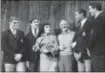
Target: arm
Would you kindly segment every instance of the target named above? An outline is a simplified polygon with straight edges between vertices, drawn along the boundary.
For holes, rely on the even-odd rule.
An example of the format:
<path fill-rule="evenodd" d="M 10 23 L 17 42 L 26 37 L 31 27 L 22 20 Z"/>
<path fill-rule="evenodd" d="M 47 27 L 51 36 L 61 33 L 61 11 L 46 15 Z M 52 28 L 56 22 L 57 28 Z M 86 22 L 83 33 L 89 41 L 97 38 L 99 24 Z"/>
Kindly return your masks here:
<path fill-rule="evenodd" d="M 24 40 L 24 44 L 25 54 L 24 52 L 25 58 L 28 62 L 30 58 L 30 53 L 29 52 L 30 50 L 28 49 L 32 49 L 28 46 L 30 45 L 29 40 L 27 35 Z"/>
<path fill-rule="evenodd" d="M 78 32 L 75 33 L 71 46 L 73 51 L 73 52 L 77 52 L 77 42 L 78 36 Z"/>
<path fill-rule="evenodd" d="M 85 38 L 86 37 L 85 39 L 86 43 L 86 48 L 89 48 L 91 39 L 91 35 L 92 27 L 90 22 L 89 22 L 86 29 L 85 30 L 86 34 Z"/>
<path fill-rule="evenodd" d="M 61 35 L 58 35 L 58 40 L 59 46 L 58 47 L 60 51 L 64 50 L 64 48 L 63 44 L 60 43 L 63 43 L 59 40 L 61 40 Z"/>
<path fill-rule="evenodd" d="M 33 50 L 36 51 L 40 50 L 40 49 L 42 46 L 42 42 L 43 38 L 41 37 L 39 37 L 36 41 L 35 45 L 33 46 Z"/>
<path fill-rule="evenodd" d="M 46 53 L 49 57 L 50 56 L 57 57 L 59 53 L 57 52 L 59 52 L 57 40 L 56 36 L 50 36 L 50 38 L 48 44 L 45 44 L 42 48 L 42 52 Z"/>
<path fill-rule="evenodd" d="M 8 37 L 8 33 L 6 33 L 4 32 L 1 38 L 1 42 L 2 46 L 1 44 L 3 52 L 5 53 L 9 53 L 13 55 L 15 54 L 13 47 L 10 45 L 9 44 L 9 43 L 8 40 L 9 42 Z"/>
<path fill-rule="evenodd" d="M 21 42 L 21 48 L 20 53 L 23 54 L 24 54 L 26 50 L 25 45 L 25 39 L 24 35 L 22 36 L 20 42 L 21 40 L 20 44 Z"/>
<path fill-rule="evenodd" d="M 52 37 L 52 41 L 51 45 L 52 45 L 51 50 L 52 54 L 54 52 L 56 52 L 60 49 L 58 49 L 58 45 L 56 36 L 54 36 Z"/>
<path fill-rule="evenodd" d="M 26 50 L 24 44 L 25 46 L 24 42 L 25 43 L 24 41 L 25 37 L 24 36 L 24 32 L 20 31 L 18 31 L 17 35 L 18 33 L 18 42 L 17 40 L 18 44 L 17 42 L 18 46 L 18 50 L 16 54 L 17 55 L 21 55 L 21 58 L 24 57 L 25 53 Z"/>

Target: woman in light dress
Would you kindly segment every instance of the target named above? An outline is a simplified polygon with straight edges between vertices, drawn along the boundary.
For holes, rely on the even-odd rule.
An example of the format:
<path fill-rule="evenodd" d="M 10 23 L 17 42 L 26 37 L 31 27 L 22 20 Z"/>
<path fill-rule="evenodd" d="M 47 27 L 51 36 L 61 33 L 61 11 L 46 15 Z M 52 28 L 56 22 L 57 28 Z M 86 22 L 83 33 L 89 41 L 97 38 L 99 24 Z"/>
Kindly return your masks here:
<path fill-rule="evenodd" d="M 46 71 L 56 71 L 57 65 L 57 61 L 58 47 L 57 43 L 56 36 L 55 37 L 52 33 L 51 35 L 51 29 L 49 24 L 48 23 L 44 24 L 44 28 L 43 26 L 44 32 L 41 36 L 41 37 L 38 38 L 34 47 L 33 48 L 34 51 L 40 50 L 40 70 L 41 72 Z"/>

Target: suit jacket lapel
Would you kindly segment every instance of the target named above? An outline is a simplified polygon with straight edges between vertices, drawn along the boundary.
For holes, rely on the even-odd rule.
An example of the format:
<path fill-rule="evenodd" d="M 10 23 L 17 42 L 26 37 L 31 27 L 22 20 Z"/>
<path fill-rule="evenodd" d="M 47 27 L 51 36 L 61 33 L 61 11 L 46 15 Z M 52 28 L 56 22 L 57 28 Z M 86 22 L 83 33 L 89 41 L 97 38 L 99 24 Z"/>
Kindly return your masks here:
<path fill-rule="evenodd" d="M 10 29 L 9 30 L 10 36 L 15 39 L 16 39 L 16 38 Z M 16 36 L 17 36 L 17 35 L 16 34 Z"/>
<path fill-rule="evenodd" d="M 86 27 L 88 27 L 86 25 L 87 21 L 88 20 L 86 20 L 82 28 L 81 27 L 81 32 L 83 32 L 85 28 Z"/>

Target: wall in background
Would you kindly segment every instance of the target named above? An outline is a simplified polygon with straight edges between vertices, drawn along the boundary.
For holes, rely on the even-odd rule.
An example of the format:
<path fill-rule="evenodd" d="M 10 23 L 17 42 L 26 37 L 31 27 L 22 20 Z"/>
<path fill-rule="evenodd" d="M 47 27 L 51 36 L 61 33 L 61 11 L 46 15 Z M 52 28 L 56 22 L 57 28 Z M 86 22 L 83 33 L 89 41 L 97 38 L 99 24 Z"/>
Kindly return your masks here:
<path fill-rule="evenodd" d="M 26 34 L 28 31 L 28 26 L 29 20 L 30 20 L 35 17 L 41 20 L 42 23 L 46 21 L 49 21 L 52 27 L 52 29 L 59 28 L 59 23 L 62 18 L 66 19 L 70 22 L 73 23 L 75 22 L 74 17 L 74 11 L 80 8 L 84 8 L 84 9 L 88 10 L 88 7 L 89 3 L 93 2 L 97 2 L 93 0 L 94 1 L 32 1 L 32 0 L 30 1 L 26 0 L 28 1 L 20 0 L 14 1 L 6 0 L 8 1 L 4 0 L 0 0 L 1 2 L 1 31 L 7 30 L 5 29 L 9 28 L 9 26 L 8 21 L 10 16 L 17 16 L 20 20 L 21 24 L 20 22 L 20 29 L 24 31 Z M 102 3 L 103 8 L 105 9 L 105 2 L 104 0 L 102 1 L 96 1 Z M 1 55 L 0 56 L 0 62 L 1 64 L 2 56 L 3 55 Z M 0 54 L 1 54 L 1 52 L 0 50 Z M 1 67 L 0 69 L 1 71 Z M 1 35 L 1 32 L 0 33 Z"/>
<path fill-rule="evenodd" d="M 89 3 L 93 2 L 97 2 L 95 1 L 31 1 L 33 0 L 29 1 L 19 0 L 15 1 L 3 0 L 1 2 L 1 26 L 2 30 L 1 28 L 2 31 L 8 28 L 9 24 L 8 26 L 8 20 L 10 16 L 17 16 L 20 20 L 21 21 L 20 25 L 20 29 L 24 31 L 26 34 L 28 31 L 28 24 L 29 20 L 30 20 L 35 17 L 41 20 L 41 22 L 48 21 L 49 21 L 52 27 L 52 29 L 57 28 L 59 28 L 59 22 L 62 18 L 66 19 L 72 23 L 75 21 L 74 18 L 74 12 L 76 9 L 83 8 L 87 10 L 88 10 L 88 7 Z M 102 3 L 103 9 L 105 6 L 105 1 L 97 1 L 101 3 Z"/>

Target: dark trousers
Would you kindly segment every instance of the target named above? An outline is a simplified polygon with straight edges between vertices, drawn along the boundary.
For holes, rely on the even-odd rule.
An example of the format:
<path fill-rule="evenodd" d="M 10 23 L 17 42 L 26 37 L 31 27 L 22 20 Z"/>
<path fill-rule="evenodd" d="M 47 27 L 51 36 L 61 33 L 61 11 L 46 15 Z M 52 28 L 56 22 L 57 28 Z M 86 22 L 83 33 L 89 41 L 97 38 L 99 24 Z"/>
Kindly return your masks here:
<path fill-rule="evenodd" d="M 5 72 L 4 63 L 2 59 L 1 70 L 1 72 Z"/>
<path fill-rule="evenodd" d="M 31 62 L 30 61 L 29 66 L 28 72 L 38 72 L 39 70 L 39 62 L 35 63 L 36 62 Z"/>
<path fill-rule="evenodd" d="M 92 71 L 95 72 L 105 72 L 105 55 L 92 55 Z M 101 50 L 101 49 L 100 48 L 100 50 Z"/>

